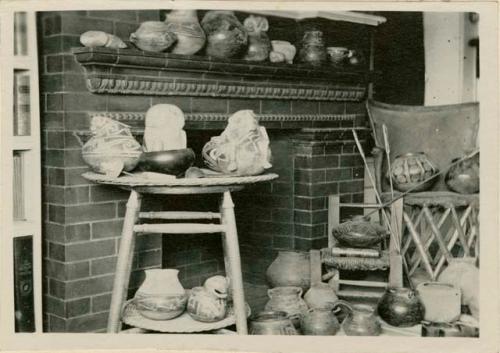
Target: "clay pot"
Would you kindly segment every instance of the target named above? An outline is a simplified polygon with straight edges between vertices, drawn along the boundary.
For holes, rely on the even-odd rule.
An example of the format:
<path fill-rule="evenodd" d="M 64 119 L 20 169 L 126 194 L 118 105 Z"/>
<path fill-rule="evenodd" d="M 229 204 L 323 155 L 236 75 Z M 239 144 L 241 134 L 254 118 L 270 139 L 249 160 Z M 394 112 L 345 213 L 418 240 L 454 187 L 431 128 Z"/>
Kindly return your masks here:
<path fill-rule="evenodd" d="M 114 35 L 101 31 L 88 31 L 81 34 L 80 38 L 80 42 L 86 47 L 103 47 L 115 49 L 120 49 L 127 48 L 127 45 L 118 37 Z"/>
<path fill-rule="evenodd" d="M 463 194 L 469 194 L 478 193 L 480 188 L 479 163 L 480 158 L 478 153 L 473 156 L 460 162 L 449 169 L 446 175 L 445 180 L 446 184 L 450 190 Z M 452 160 L 453 163 L 459 160 L 459 158 Z"/>
<path fill-rule="evenodd" d="M 246 55 L 244 56 L 244 60 L 260 62 L 264 61 L 268 59 L 271 48 L 271 43 L 269 38 L 266 33 L 269 28 L 268 22 L 266 18 L 261 16 L 250 15 L 250 16 L 246 18 L 244 22 L 244 26 L 248 33 L 248 46 Z"/>
<path fill-rule="evenodd" d="M 140 49 L 145 51 L 160 52 L 164 51 L 172 45 L 176 41 L 177 37 L 174 33 L 171 32 L 168 25 L 160 21 L 147 21 L 142 23 L 136 31 L 130 35 L 130 41 Z"/>
<path fill-rule="evenodd" d="M 343 245 L 355 248 L 367 248 L 377 244 L 384 240 L 387 235 L 387 230 L 383 227 L 366 219 L 362 216 L 353 216 L 351 220 L 342 223 L 332 229 L 332 234 L 336 240 L 337 240 Z"/>
<path fill-rule="evenodd" d="M 265 306 L 265 311 L 281 311 L 286 312 L 288 316 L 296 328 L 300 328 L 300 321 L 303 315 L 305 315 L 308 309 L 307 305 L 301 297 L 302 293 L 302 288 L 290 286 L 288 287 L 278 287 L 268 290 L 268 295 L 270 299 Z"/>
<path fill-rule="evenodd" d="M 270 287 L 289 286 L 296 286 L 302 288 L 303 291 L 307 290 L 310 286 L 310 266 L 309 253 L 305 252 L 285 251 L 280 251 L 277 257 L 268 268 L 266 274 L 267 281 Z"/>
<path fill-rule="evenodd" d="M 294 58 L 296 54 L 296 47 L 289 42 L 288 41 L 276 40 L 272 40 L 271 43 L 273 52 L 280 53 L 284 55 L 285 60 L 288 64 L 292 64 Z"/>
<path fill-rule="evenodd" d="M 177 42 L 171 47 L 171 53 L 185 55 L 193 55 L 204 47 L 206 40 L 206 36 L 198 21 L 197 10 L 171 10 L 166 16 L 165 21 L 170 32 L 174 33 L 177 37 Z"/>
<path fill-rule="evenodd" d="M 343 47 L 327 47 L 326 50 L 331 63 L 335 66 L 341 66 L 346 63 L 346 60 L 352 56 L 352 51 L 347 48 Z"/>
<path fill-rule="evenodd" d="M 303 335 L 335 335 L 339 331 L 340 327 L 338 320 L 332 311 L 332 308 L 310 308 L 307 312 L 301 319 L 301 330 Z"/>
<path fill-rule="evenodd" d="M 298 335 L 297 331 L 285 312 L 281 311 L 267 311 L 259 313 L 251 322 L 249 333 L 251 335 Z"/>
<path fill-rule="evenodd" d="M 135 294 L 134 301 L 141 315 L 154 320 L 165 320 L 175 318 L 184 312 L 186 305 L 187 294 L 178 279 L 178 275 L 179 271 L 175 269 L 149 269 L 145 271 L 145 279 Z"/>
<path fill-rule="evenodd" d="M 341 326 L 345 334 L 349 336 L 378 336 L 381 332 L 381 326 L 373 307 L 365 304 L 358 304 L 352 305 L 344 300 L 340 300 L 335 303 L 334 309 L 335 308 L 339 307 L 346 308 L 348 312 L 347 315 L 343 321 Z"/>
<path fill-rule="evenodd" d="M 471 257 L 465 257 L 463 258 L 453 258 L 450 263 L 443 271 L 438 278 L 439 282 L 450 284 L 461 290 L 461 304 L 469 306 L 472 316 L 479 321 L 479 270 L 475 265 L 475 259 Z"/>
<path fill-rule="evenodd" d="M 207 279 L 202 287 L 194 287 L 190 293 L 187 304 L 187 311 L 192 318 L 198 321 L 205 322 L 214 322 L 219 321 L 225 318 L 227 309 L 227 302 L 229 282 L 224 276 L 214 276 Z"/>
<path fill-rule="evenodd" d="M 424 319 L 426 321 L 437 323 L 447 323 L 457 321 L 461 313 L 461 294 L 459 289 L 449 284 L 437 282 L 425 282 L 418 285 L 417 290 L 425 310 Z"/>
<path fill-rule="evenodd" d="M 232 11 L 208 11 L 200 23 L 207 36 L 206 54 L 218 58 L 230 58 L 240 55 L 244 50 L 248 43 L 248 35 L 245 27 L 241 24 Z"/>
<path fill-rule="evenodd" d="M 306 292 L 304 296 L 304 300 L 309 308 L 322 308 L 333 307 L 333 303 L 334 303 L 339 299 L 332 288 L 326 283 L 317 283 L 310 287 L 310 289 Z"/>
<path fill-rule="evenodd" d="M 301 62 L 309 64 L 315 66 L 321 66 L 326 62 L 327 58 L 327 54 L 323 39 L 323 33 L 318 30 L 310 30 L 305 32 L 302 41 L 302 46 L 299 52 L 299 58 Z"/>
<path fill-rule="evenodd" d="M 178 176 L 183 174 L 194 163 L 195 155 L 191 148 L 184 149 L 163 151 L 145 152 L 140 156 L 139 167 L 144 171 L 148 171 L 161 173 Z"/>
<path fill-rule="evenodd" d="M 425 154 L 422 151 L 417 153 L 407 153 L 396 157 L 392 163 L 390 172 L 388 174 L 388 178 L 392 178 L 394 187 L 399 191 L 404 192 L 412 189 L 413 192 L 417 192 L 427 190 L 437 181 L 437 177 L 431 179 L 426 182 L 423 182 L 436 174 L 438 170 Z"/>
<path fill-rule="evenodd" d="M 393 326 L 400 327 L 410 327 L 419 324 L 424 318 L 424 314 L 425 310 L 417 292 L 414 290 L 407 288 L 400 288 L 392 287 L 387 289 L 378 304 L 377 310 L 379 315 L 384 321 Z"/>

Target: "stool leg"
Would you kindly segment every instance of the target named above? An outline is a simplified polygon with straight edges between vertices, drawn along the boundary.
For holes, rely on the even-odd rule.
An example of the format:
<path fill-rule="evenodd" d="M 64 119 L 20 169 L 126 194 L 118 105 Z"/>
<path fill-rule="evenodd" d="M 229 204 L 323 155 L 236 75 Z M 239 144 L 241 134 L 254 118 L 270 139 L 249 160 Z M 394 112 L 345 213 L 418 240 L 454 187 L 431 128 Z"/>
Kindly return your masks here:
<path fill-rule="evenodd" d="M 123 304 L 126 298 L 131 270 L 134 246 L 134 235 L 133 228 L 138 218 L 141 202 L 141 195 L 132 189 L 126 207 L 126 212 L 123 225 L 119 251 L 118 256 L 111 301 L 107 330 L 108 333 L 118 333 L 121 328 L 121 317 Z"/>
<path fill-rule="evenodd" d="M 230 278 L 232 288 L 233 302 L 236 319 L 236 325 L 238 334 L 243 335 L 248 334 L 246 308 L 244 294 L 240 255 L 234 211 L 234 205 L 232 201 L 230 191 L 224 192 L 221 208 L 221 221 L 226 227 L 226 232 L 223 236 L 224 254 L 227 274 Z"/>

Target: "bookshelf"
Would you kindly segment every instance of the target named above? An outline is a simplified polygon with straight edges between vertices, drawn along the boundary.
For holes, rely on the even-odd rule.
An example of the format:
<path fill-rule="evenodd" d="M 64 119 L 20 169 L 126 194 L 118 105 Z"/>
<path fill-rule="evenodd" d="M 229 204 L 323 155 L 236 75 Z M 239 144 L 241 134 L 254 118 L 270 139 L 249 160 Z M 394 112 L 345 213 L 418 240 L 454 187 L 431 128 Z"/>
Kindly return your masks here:
<path fill-rule="evenodd" d="M 1 162 L 2 170 L 0 182 L 3 198 L 1 205 L 2 229 L 1 246 L 2 278 L 13 285 L 7 287 L 13 289 L 3 291 L 3 295 L 9 296 L 15 304 L 2 308 L 2 327 L 8 328 L 9 332 L 42 332 L 42 291 L 41 192 L 40 121 L 39 108 L 36 12 L 13 12 L 5 11 L 0 14 L 0 83 L 1 84 L 0 103 L 2 114 L 0 129 Z"/>

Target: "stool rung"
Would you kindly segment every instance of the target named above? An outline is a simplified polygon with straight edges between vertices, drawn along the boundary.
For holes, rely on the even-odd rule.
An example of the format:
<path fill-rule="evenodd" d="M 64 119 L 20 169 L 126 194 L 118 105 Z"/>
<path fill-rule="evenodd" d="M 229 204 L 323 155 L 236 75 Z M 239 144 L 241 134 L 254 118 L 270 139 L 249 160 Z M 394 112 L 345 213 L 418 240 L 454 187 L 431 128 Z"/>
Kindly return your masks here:
<path fill-rule="evenodd" d="M 371 287 L 386 288 L 389 284 L 385 282 L 375 281 L 367 281 L 347 280 L 343 280 L 342 279 L 338 280 L 339 284 L 355 286 Z"/>
<path fill-rule="evenodd" d="M 221 217 L 220 213 L 208 212 L 202 212 L 180 211 L 168 211 L 164 212 L 139 212 L 139 218 L 152 219 L 165 219 L 174 220 L 179 219 L 177 220 L 194 219 L 220 219 Z"/>
<path fill-rule="evenodd" d="M 168 223 L 166 224 L 140 224 L 134 226 L 134 232 L 151 233 L 158 233 L 181 234 L 204 233 L 214 233 L 225 232 L 226 230 L 225 226 L 221 224 L 212 224 L 190 223 Z"/>

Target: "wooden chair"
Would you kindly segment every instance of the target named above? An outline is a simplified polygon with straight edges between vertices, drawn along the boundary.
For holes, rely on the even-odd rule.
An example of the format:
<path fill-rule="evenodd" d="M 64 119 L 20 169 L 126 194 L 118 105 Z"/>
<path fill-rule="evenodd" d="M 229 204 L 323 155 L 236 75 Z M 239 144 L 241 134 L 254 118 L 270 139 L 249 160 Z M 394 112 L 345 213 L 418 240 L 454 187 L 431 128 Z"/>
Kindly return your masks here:
<path fill-rule="evenodd" d="M 328 205 L 329 214 L 328 221 L 328 247 L 320 250 L 311 250 L 311 280 L 313 285 L 318 281 L 328 280 L 330 285 L 336 292 L 339 297 L 346 299 L 378 299 L 382 294 L 384 289 L 389 286 L 403 286 L 402 265 L 399 257 L 400 241 L 391 235 L 388 239 L 388 244 L 382 243 L 378 248 L 359 249 L 346 248 L 339 244 L 333 236 L 332 229 L 340 224 L 340 208 L 360 208 L 368 210 L 380 209 L 380 205 L 374 204 L 340 203 L 339 195 L 330 195 Z M 343 271 L 388 271 L 387 277 L 383 280 L 354 280 L 341 278 Z M 384 226 L 388 228 L 397 229 L 401 227 L 403 207 L 403 201 L 399 200 L 386 210 L 390 224 L 383 221 Z M 323 266 L 326 270 L 326 274 L 322 275 Z"/>
<path fill-rule="evenodd" d="M 376 184 L 379 192 L 388 191 L 388 184 L 385 178 L 387 167 L 384 148 L 383 125 L 387 128 L 391 160 L 402 153 L 424 151 L 437 168 L 444 172 L 453 159 L 466 155 L 477 148 L 477 141 L 479 121 L 478 114 L 479 108 L 478 103 L 471 103 L 429 107 L 392 105 L 368 100 L 367 109 L 373 131 L 375 143 L 374 151 Z M 404 196 L 403 222 L 405 229 L 402 234 L 401 251 L 406 260 L 409 275 L 414 275 L 419 268 L 423 268 L 429 279 L 435 280 L 446 262 L 453 257 L 472 256 L 478 258 L 479 225 L 478 221 L 479 205 L 479 195 L 463 195 L 448 191 L 442 177 L 428 192 L 411 193 Z"/>

